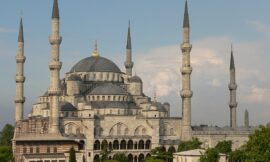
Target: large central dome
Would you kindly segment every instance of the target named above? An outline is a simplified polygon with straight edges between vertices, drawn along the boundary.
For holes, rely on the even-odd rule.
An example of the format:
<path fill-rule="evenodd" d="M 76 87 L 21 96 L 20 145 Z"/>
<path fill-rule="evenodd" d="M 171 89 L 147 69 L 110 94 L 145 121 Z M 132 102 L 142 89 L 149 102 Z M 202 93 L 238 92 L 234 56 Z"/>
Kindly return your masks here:
<path fill-rule="evenodd" d="M 71 72 L 110 72 L 121 73 L 121 71 L 115 63 L 114 63 L 110 60 L 103 57 L 97 56 L 92 56 L 83 59 L 74 65 L 70 71 Z"/>

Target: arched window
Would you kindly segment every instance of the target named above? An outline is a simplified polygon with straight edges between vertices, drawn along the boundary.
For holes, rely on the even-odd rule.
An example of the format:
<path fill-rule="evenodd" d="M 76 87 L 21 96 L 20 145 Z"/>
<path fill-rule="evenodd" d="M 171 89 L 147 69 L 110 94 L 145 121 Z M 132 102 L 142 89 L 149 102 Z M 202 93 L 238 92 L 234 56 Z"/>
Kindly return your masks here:
<path fill-rule="evenodd" d="M 126 148 L 126 141 L 124 140 L 122 140 L 120 144 L 120 149 L 125 150 Z"/>
<path fill-rule="evenodd" d="M 119 144 L 118 140 L 114 140 L 113 145 L 113 149 L 118 150 L 119 148 Z"/>
<path fill-rule="evenodd" d="M 133 150 L 133 142 L 134 141 L 130 140 L 129 139 L 127 149 L 131 150 L 132 148 Z"/>
<path fill-rule="evenodd" d="M 137 148 L 141 149 L 144 149 L 144 142 L 145 141 L 141 140 L 139 142 L 139 147 Z"/>
<path fill-rule="evenodd" d="M 133 156 L 134 155 L 130 154 L 128 156 L 128 162 L 133 162 Z"/>
<path fill-rule="evenodd" d="M 96 140 L 94 144 L 94 150 L 100 150 L 100 141 L 98 140 Z"/>
<path fill-rule="evenodd" d="M 149 140 L 146 141 L 145 149 L 150 149 L 151 147 L 151 141 Z"/>
<path fill-rule="evenodd" d="M 141 154 L 139 156 L 138 162 L 143 162 L 144 160 L 144 156 L 145 155 Z"/>

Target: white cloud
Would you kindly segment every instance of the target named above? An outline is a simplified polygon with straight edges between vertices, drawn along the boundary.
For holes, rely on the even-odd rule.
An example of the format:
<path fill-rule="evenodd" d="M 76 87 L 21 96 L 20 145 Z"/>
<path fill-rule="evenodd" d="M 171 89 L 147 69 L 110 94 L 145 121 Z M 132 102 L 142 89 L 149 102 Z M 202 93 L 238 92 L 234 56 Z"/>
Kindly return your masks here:
<path fill-rule="evenodd" d="M 2 27 L 0 27 L 0 33 L 4 33 L 15 32 L 16 30 Z"/>
<path fill-rule="evenodd" d="M 243 101 L 247 102 L 248 103 L 270 103 L 269 99 L 270 97 L 270 93 L 269 89 L 261 87 L 259 87 L 255 85 L 251 87 L 250 87 L 248 92 L 249 93 L 244 96 L 243 97 Z"/>
<path fill-rule="evenodd" d="M 251 21 L 247 21 L 247 25 L 248 24 L 256 28 L 256 30 L 257 30 L 262 33 L 268 35 L 266 36 L 270 36 L 270 27 L 263 23 L 259 21 L 253 21 L 255 20 Z"/>

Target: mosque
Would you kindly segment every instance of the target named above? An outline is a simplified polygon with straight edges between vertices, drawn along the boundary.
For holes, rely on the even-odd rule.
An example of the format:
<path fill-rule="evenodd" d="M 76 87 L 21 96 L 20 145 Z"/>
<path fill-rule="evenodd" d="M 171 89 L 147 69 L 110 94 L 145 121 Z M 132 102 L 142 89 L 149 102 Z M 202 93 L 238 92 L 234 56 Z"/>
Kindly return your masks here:
<path fill-rule="evenodd" d="M 132 47 L 130 25 L 128 30 L 126 50 L 125 67 L 124 72 L 112 61 L 100 55 L 96 44 L 91 56 L 83 59 L 77 63 L 60 79 L 60 71 L 62 64 L 60 60 L 60 46 L 62 39 L 60 32 L 60 21 L 58 1 L 54 0 L 51 23 L 51 33 L 49 40 L 51 47 L 51 58 L 49 63 L 50 77 L 50 83 L 46 92 L 38 98 L 27 118 L 23 118 L 24 104 L 25 100 L 24 93 L 24 65 L 26 58 L 24 54 L 24 45 L 23 24 L 21 19 L 20 23 L 16 61 L 17 65 L 16 78 L 15 114 L 16 122 L 13 143 L 13 151 L 16 162 L 67 162 L 69 158 L 69 151 L 71 147 L 75 147 L 77 162 L 87 162 L 100 161 L 102 144 L 106 144 L 111 151 L 109 155 L 110 160 L 117 153 L 125 153 L 128 158 L 129 162 L 143 162 L 146 157 L 150 155 L 150 150 L 156 147 L 160 147 L 165 150 L 174 153 L 181 141 L 189 140 L 194 137 L 202 141 L 204 147 L 212 147 L 222 140 L 232 140 L 234 149 L 248 141 L 248 136 L 252 131 L 248 125 L 248 115 L 246 112 L 246 128 L 237 127 L 236 112 L 237 105 L 236 98 L 236 90 L 235 67 L 232 51 L 231 56 L 229 89 L 230 97 L 229 107 L 230 111 L 230 127 L 191 126 L 191 100 L 193 92 L 191 90 L 191 78 L 192 68 L 190 63 L 192 46 L 190 42 L 190 28 L 187 1 L 185 7 L 183 25 L 183 41 L 181 45 L 182 55 L 181 75 L 182 81 L 181 97 L 182 101 L 182 117 L 170 117 L 170 103 L 162 103 L 147 96 L 143 91 L 143 80 L 138 76 L 133 74 Z"/>

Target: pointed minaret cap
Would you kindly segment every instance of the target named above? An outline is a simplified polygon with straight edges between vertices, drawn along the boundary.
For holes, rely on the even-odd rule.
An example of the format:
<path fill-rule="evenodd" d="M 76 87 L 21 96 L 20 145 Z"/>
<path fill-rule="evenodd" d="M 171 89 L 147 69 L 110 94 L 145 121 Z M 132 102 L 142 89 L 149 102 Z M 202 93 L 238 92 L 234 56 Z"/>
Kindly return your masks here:
<path fill-rule="evenodd" d="M 23 28 L 23 22 L 21 17 L 19 31 L 18 42 L 24 42 Z"/>
<path fill-rule="evenodd" d="M 52 19 L 56 18 L 59 19 L 60 18 L 59 15 L 58 0 L 54 0 L 53 8 L 52 15 Z"/>
<path fill-rule="evenodd" d="M 233 52 L 233 48 L 231 44 L 231 55 L 230 66 L 230 70 L 234 70 L 235 68 L 234 59 Z"/>
<path fill-rule="evenodd" d="M 189 20 L 188 6 L 187 0 L 185 2 L 185 8 L 184 17 L 183 24 L 183 28 L 189 28 L 190 27 Z"/>
<path fill-rule="evenodd" d="M 130 22 L 129 20 L 128 33 L 127 40 L 127 44 L 126 49 L 131 49 L 132 47 L 131 43 L 131 39 L 130 26 Z"/>
<path fill-rule="evenodd" d="M 95 42 L 94 49 L 92 53 L 93 58 L 94 57 L 98 57 L 99 55 L 98 49 L 97 40 Z"/>

